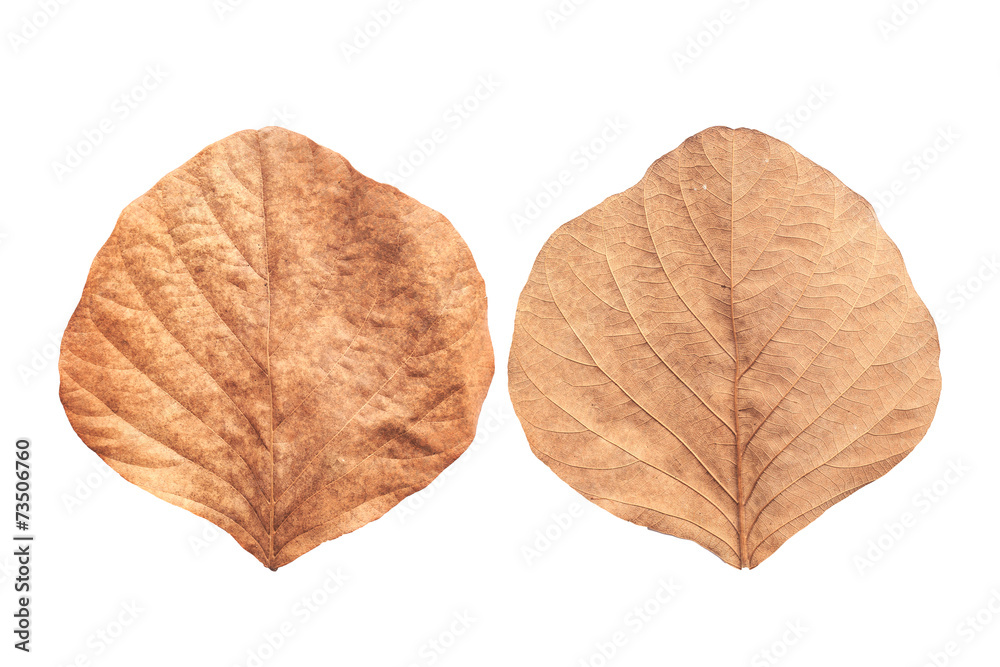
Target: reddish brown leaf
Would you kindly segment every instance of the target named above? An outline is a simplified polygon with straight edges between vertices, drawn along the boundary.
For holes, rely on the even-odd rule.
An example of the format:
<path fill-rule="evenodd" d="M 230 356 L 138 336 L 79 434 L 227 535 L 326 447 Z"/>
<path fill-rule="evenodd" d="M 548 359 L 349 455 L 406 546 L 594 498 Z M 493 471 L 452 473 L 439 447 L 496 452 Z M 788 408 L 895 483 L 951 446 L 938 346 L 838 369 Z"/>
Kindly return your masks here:
<path fill-rule="evenodd" d="M 711 127 L 655 162 L 640 183 L 558 229 L 540 252 L 519 303 L 509 367 L 509 392 L 535 454 L 581 494 L 618 516 L 659 531 L 694 540 L 735 567 L 754 567 L 826 509 L 889 471 L 913 449 L 930 426 L 940 392 L 939 349 L 934 321 L 914 290 L 897 249 L 877 221 L 870 205 L 828 172 L 779 141 L 756 131 Z"/>
<path fill-rule="evenodd" d="M 485 287 L 466 244 L 446 218 L 394 189 L 361 175 L 343 157 L 297 134 L 277 128 L 241 132 L 208 147 L 129 206 L 95 260 L 81 300 L 64 337 L 60 361 L 61 397 L 71 423 L 84 442 L 127 480 L 222 527 L 265 565 L 275 570 L 320 544 L 375 520 L 407 496 L 425 487 L 469 446 L 493 371 L 493 355 L 487 328 Z"/>

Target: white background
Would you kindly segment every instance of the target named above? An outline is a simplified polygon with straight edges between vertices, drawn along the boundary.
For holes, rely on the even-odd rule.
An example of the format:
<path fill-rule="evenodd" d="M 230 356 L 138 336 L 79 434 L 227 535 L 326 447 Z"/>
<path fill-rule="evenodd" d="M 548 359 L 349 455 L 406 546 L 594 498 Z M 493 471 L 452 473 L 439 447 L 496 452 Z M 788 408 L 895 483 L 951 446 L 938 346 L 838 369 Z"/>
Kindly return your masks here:
<path fill-rule="evenodd" d="M 878 24 L 893 16 L 892 0 L 687 2 L 589 0 L 554 28 L 545 15 L 558 1 L 404 0 L 392 22 L 349 62 L 342 48 L 388 0 L 337 3 L 247 0 L 222 13 L 213 1 L 66 1 L 44 22 L 35 0 L 5 0 L 0 18 L 3 151 L 0 155 L 0 291 L 3 339 L 0 539 L 9 544 L 14 437 L 31 437 L 34 449 L 34 652 L 13 651 L 9 548 L 0 549 L 2 665 L 252 665 L 267 636 L 288 621 L 295 631 L 276 652 L 263 648 L 264 665 L 768 665 L 922 665 L 954 639 L 959 650 L 948 665 L 993 666 L 1000 651 L 1000 615 L 970 636 L 962 625 L 1000 591 L 996 344 L 1000 287 L 988 264 L 1000 247 L 997 214 L 997 2 L 909 2 L 890 35 Z M 469 244 L 487 282 L 498 373 L 484 409 L 482 436 L 442 482 L 359 531 L 326 544 L 274 574 L 206 522 L 121 480 L 94 473 L 97 458 L 71 430 L 58 399 L 54 348 L 79 298 L 91 262 L 123 207 L 208 144 L 238 130 L 283 124 L 344 155 L 363 172 L 383 181 L 438 126 L 447 138 L 400 187 L 450 218 Z M 787 141 L 875 203 L 898 180 L 904 191 L 879 216 L 941 328 L 944 390 L 935 422 L 919 448 L 890 474 L 828 511 L 754 571 L 736 571 L 696 545 L 631 525 L 583 501 L 532 455 L 507 398 L 505 370 L 517 298 L 539 247 L 559 225 L 638 181 L 651 162 L 706 126 L 755 127 Z M 573 183 L 519 232 L 511 220 L 561 169 L 573 170 Z M 350 579 L 305 621 L 294 607 L 338 568 Z M 107 117 L 114 131 L 61 178 L 53 168 Z M 523 551 L 576 504 L 583 513 L 530 564 Z M 458 125 L 445 116 L 491 75 L 500 86 Z M 627 127 L 582 170 L 578 151 L 615 118 Z M 672 578 L 681 591 L 639 624 L 626 616 Z M 133 601 L 142 609 L 109 647 L 96 637 Z M 598 646 L 620 630 L 628 642 L 603 663 Z M 468 612 L 475 621 L 452 643 L 447 635 L 454 616 Z M 705 45 L 685 67 L 676 63 L 691 38 Z M 888 529 L 908 512 L 916 524 L 893 538 Z M 950 130 L 957 138 L 937 151 L 934 138 Z M 934 163 L 917 169 L 911 159 L 927 150 Z M 960 479 L 946 475 L 952 462 L 969 468 Z M 914 500 L 936 484 L 935 503 Z M 149 67 L 166 73 L 159 83 L 143 74 Z M 428 648 L 444 632 L 445 653 Z M 122 94 L 135 105 L 124 118 Z M 801 638 L 785 632 L 798 622 Z"/>

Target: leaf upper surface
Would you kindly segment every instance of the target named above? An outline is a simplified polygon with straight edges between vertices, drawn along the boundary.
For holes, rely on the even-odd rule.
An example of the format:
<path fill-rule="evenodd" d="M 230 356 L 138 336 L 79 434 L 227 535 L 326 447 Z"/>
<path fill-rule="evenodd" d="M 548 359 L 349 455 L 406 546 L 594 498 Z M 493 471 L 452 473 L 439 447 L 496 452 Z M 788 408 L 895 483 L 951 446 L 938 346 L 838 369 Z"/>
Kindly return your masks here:
<path fill-rule="evenodd" d="M 265 565 L 275 570 L 315 547 L 379 517 L 405 497 L 425 487 L 469 446 L 493 371 L 493 355 L 487 327 L 485 287 L 465 242 L 443 216 L 398 191 L 361 175 L 341 156 L 285 129 L 241 132 L 211 145 L 126 208 L 94 262 L 82 298 L 67 328 L 60 356 L 60 396 L 73 427 L 88 446 L 129 481 L 222 527 Z"/>

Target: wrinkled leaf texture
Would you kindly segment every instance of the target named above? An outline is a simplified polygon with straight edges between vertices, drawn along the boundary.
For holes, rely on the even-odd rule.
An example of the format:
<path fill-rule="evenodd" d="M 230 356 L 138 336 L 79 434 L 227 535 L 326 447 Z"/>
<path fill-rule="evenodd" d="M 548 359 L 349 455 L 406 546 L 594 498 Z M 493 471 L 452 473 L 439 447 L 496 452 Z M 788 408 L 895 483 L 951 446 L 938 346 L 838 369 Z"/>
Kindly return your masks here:
<path fill-rule="evenodd" d="M 426 486 L 469 446 L 493 371 L 484 285 L 467 246 L 446 218 L 393 188 L 363 176 L 338 154 L 280 127 L 237 133 L 206 148 L 125 209 L 110 238 L 95 258 L 82 298 L 64 336 L 60 358 L 61 398 L 70 422 L 85 443 L 129 481 L 220 526 L 267 567 L 276 569 L 321 544 L 378 518 L 404 498 Z"/>
<path fill-rule="evenodd" d="M 889 471 L 913 449 L 931 425 L 941 387 L 937 333 L 931 316 L 915 292 L 898 251 L 879 224 L 870 205 L 831 174 L 780 141 L 756 131 L 715 127 L 696 135 L 654 163 L 638 184 L 557 229 L 540 252 L 519 302 L 509 366 L 509 391 L 534 453 L 573 488 L 604 509 L 637 524 L 695 541 L 734 567 L 756 567 L 789 538 L 836 503 Z"/>

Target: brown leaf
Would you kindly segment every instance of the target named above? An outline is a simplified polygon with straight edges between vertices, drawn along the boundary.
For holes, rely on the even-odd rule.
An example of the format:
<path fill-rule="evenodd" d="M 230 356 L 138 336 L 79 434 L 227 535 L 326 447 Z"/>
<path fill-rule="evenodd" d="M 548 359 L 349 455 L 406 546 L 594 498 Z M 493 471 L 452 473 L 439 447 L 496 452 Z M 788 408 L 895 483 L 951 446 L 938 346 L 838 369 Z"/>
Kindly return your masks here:
<path fill-rule="evenodd" d="M 276 569 L 321 544 L 375 520 L 407 496 L 425 487 L 469 446 L 493 371 L 484 285 L 465 242 L 443 216 L 390 187 L 361 175 L 340 155 L 279 127 L 240 132 L 208 147 L 129 206 L 95 260 L 81 300 L 64 337 L 60 359 L 61 397 L 72 426 L 86 443 L 127 480 L 222 527 L 266 566 Z"/>
<path fill-rule="evenodd" d="M 558 229 L 540 252 L 519 303 L 509 367 L 510 393 L 534 453 L 588 500 L 629 521 L 699 543 L 735 567 L 754 567 L 829 507 L 889 471 L 912 450 L 930 426 L 940 392 L 939 349 L 934 321 L 914 290 L 898 250 L 879 225 L 870 205 L 829 173 L 778 140 L 756 131 L 711 127 L 655 162 L 640 183 Z"/>

